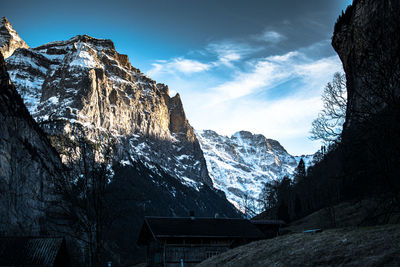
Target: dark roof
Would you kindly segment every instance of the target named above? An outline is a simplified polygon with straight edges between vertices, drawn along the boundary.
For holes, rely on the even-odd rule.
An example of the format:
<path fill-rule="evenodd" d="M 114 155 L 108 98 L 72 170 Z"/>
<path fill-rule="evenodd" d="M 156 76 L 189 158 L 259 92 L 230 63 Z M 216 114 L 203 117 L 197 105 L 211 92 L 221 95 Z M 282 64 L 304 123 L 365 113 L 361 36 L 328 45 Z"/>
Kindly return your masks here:
<path fill-rule="evenodd" d="M 38 266 L 43 267 L 53 266 L 60 248 L 65 242 L 63 238 L 45 237 L 0 237 L 0 266 L 25 266 L 34 267 Z"/>
<path fill-rule="evenodd" d="M 221 218 L 194 218 L 158 217 L 145 217 L 144 223 L 139 238 L 138 243 L 143 244 L 147 243 L 145 239 L 152 238 L 156 239 L 163 238 L 191 237 L 196 238 L 196 237 L 219 238 L 235 238 L 258 239 L 263 237 L 263 233 L 254 226 L 250 221 L 245 219 Z"/>
<path fill-rule="evenodd" d="M 261 225 L 285 225 L 286 223 L 282 220 L 251 220 L 251 223 Z"/>

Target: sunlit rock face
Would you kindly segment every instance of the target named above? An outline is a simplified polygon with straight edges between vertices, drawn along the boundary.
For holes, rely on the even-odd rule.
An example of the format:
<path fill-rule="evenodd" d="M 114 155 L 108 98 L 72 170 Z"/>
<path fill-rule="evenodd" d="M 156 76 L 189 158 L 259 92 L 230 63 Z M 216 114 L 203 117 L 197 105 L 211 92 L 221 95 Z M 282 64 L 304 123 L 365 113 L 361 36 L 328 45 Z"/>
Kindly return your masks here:
<path fill-rule="evenodd" d="M 400 95 L 400 34 L 400 1 L 394 0 L 383 0 L 379 1 L 369 0 L 354 0 L 352 6 L 348 8 L 344 14 L 339 18 L 335 26 L 335 31 L 332 40 L 332 44 L 341 59 L 346 74 L 348 97 L 348 104 L 346 124 L 349 125 L 351 120 L 364 114 L 370 114 L 381 111 L 385 107 L 389 106 L 394 103 L 393 98 Z"/>
<path fill-rule="evenodd" d="M 258 211 L 256 199 L 259 199 L 259 195 L 266 182 L 279 179 L 285 175 L 291 174 L 298 163 L 301 157 L 293 157 L 282 147 L 278 141 L 267 138 L 260 134 L 253 134 L 247 131 L 241 131 L 236 133 L 230 137 L 220 135 L 210 129 L 196 133 L 198 137 L 206 159 L 209 173 L 215 187 L 225 192 L 229 201 L 242 210 L 245 201 L 249 199 L 254 199 L 254 209 Z M 313 156 L 303 156 L 308 165 Z"/>
<path fill-rule="evenodd" d="M 18 48 L 29 48 L 29 46 L 19 37 L 17 33 L 12 27 L 7 18 L 3 17 L 4 18 L 0 18 L 0 51 L 3 55 L 4 58 L 7 58 L 12 55 L 14 51 Z"/>
<path fill-rule="evenodd" d="M 152 167 L 159 166 L 165 171 L 190 186 L 199 187 L 205 184 L 211 185 L 203 155 L 193 129 L 186 118 L 179 95 L 170 98 L 167 86 L 156 83 L 131 65 L 127 56 L 117 53 L 111 40 L 93 38 L 86 35 L 80 35 L 65 41 L 57 41 L 34 48 L 17 50 L 6 61 L 11 78 L 33 117 L 51 134 L 58 131 L 68 132 L 68 123 L 78 123 L 86 127 L 89 138 L 96 139 L 104 132 L 110 133 L 119 140 L 119 146 L 115 155 L 117 160 L 127 165 L 138 159 Z M 55 128 L 47 122 L 62 119 L 66 124 Z"/>
<path fill-rule="evenodd" d="M 55 176 L 60 175 L 62 167 L 60 158 L 55 150 L 51 145 L 45 134 L 30 115 L 23 102 L 9 78 L 2 55 L 0 54 L 0 175 L 0 232 L 5 235 L 37 235 L 45 233 L 48 229 L 45 222 L 45 211 L 47 203 L 51 200 L 52 192 L 51 184 Z"/>

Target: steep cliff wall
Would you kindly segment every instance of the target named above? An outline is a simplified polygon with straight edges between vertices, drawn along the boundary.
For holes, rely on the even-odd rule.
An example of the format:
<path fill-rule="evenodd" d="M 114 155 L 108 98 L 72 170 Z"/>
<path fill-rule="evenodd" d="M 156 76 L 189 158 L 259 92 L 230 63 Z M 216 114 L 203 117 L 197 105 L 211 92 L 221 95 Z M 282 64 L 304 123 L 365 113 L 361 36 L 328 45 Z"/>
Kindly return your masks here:
<path fill-rule="evenodd" d="M 11 235 L 36 235 L 42 233 L 46 230 L 44 210 L 46 205 L 45 201 L 49 200 L 51 189 L 51 182 L 54 176 L 59 174 L 61 167 L 61 162 L 59 156 L 51 145 L 46 136 L 33 119 L 26 108 L 21 98 L 18 94 L 7 73 L 3 57 L 0 52 L 0 175 L 0 233 Z"/>
<path fill-rule="evenodd" d="M 352 119 L 363 117 L 379 112 L 386 107 L 390 109 L 398 103 L 400 79 L 400 1 L 394 0 L 354 0 L 353 4 L 340 16 L 335 26 L 335 30 L 332 41 L 332 45 L 338 54 L 342 62 L 346 74 L 348 94 L 348 105 L 346 125 L 350 124 Z"/>
<path fill-rule="evenodd" d="M 335 26 L 332 44 L 341 59 L 346 73 L 348 96 L 346 120 L 342 135 L 342 144 L 338 150 L 343 176 L 343 180 L 341 192 L 343 198 L 352 198 L 379 195 L 389 196 L 397 199 L 400 192 L 400 53 L 400 0 L 354 0 L 352 5 L 340 16 Z M 390 209 L 382 212 L 390 214 L 399 209 L 400 204 L 395 200 Z"/>

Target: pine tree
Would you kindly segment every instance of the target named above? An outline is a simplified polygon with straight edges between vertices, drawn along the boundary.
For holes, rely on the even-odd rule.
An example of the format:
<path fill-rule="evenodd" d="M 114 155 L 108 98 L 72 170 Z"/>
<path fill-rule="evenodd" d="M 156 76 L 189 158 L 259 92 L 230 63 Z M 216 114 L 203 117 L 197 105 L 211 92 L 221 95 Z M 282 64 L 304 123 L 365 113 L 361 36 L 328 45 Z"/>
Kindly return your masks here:
<path fill-rule="evenodd" d="M 296 184 L 297 184 L 302 181 L 303 181 L 306 175 L 305 164 L 303 158 L 301 158 L 298 165 L 295 170 L 293 176 L 295 185 Z"/>

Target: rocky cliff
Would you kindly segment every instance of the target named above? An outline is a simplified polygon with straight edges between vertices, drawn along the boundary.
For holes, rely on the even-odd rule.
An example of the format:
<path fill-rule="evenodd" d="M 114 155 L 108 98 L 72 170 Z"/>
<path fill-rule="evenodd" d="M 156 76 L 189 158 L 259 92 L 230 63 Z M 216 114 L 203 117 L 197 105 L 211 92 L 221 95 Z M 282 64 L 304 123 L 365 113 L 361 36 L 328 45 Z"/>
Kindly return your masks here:
<path fill-rule="evenodd" d="M 341 59 L 346 75 L 348 95 L 348 104 L 346 125 L 350 124 L 352 119 L 363 117 L 379 112 L 384 108 L 399 104 L 395 97 L 399 97 L 400 73 L 400 34 L 400 2 L 396 0 L 383 0 L 379 1 L 369 0 L 354 0 L 352 5 L 338 18 L 332 40 L 332 44 Z"/>
<path fill-rule="evenodd" d="M 12 27 L 7 18 L 4 17 L 0 18 L 0 51 L 3 55 L 5 59 L 12 55 L 14 51 L 18 48 L 29 48 L 29 46 L 19 37 L 17 33 Z"/>
<path fill-rule="evenodd" d="M 17 50 L 6 60 L 11 78 L 33 117 L 50 134 L 63 132 L 68 134 L 71 124 L 77 123 L 86 127 L 89 137 L 95 140 L 105 132 L 111 134 L 118 139 L 119 147 L 114 159 L 125 164 L 139 159 L 151 167 L 160 166 L 169 174 L 192 186 L 197 187 L 204 183 L 211 185 L 203 155 L 193 129 L 187 120 L 179 95 L 170 98 L 168 87 L 152 80 L 131 65 L 127 56 L 118 53 L 110 40 L 93 38 L 82 34 L 65 41 L 57 41 L 34 48 L 22 48 Z M 52 122 L 64 119 L 65 123 L 54 128 Z"/>
<path fill-rule="evenodd" d="M 53 177 L 60 174 L 61 166 L 61 160 L 44 133 L 30 115 L 21 98 L 18 94 L 8 75 L 3 57 L 0 52 L 0 168 L 0 233 L 10 235 L 38 235 L 46 232 L 46 222 L 44 209 L 52 191 L 51 184 Z"/>
<path fill-rule="evenodd" d="M 218 189 L 224 191 L 228 199 L 238 208 L 243 210 L 243 205 L 246 200 L 252 202 L 254 211 L 261 212 L 257 207 L 256 202 L 266 182 L 279 179 L 285 175 L 292 173 L 301 157 L 292 157 L 276 140 L 268 139 L 264 136 L 259 134 L 253 134 L 247 131 L 241 131 L 236 133 L 230 137 L 220 135 L 213 131 L 209 130 L 205 130 L 197 133 L 197 135 L 204 153 L 207 163 L 208 170 L 214 185 Z M 303 156 L 308 163 L 313 156 Z"/>

